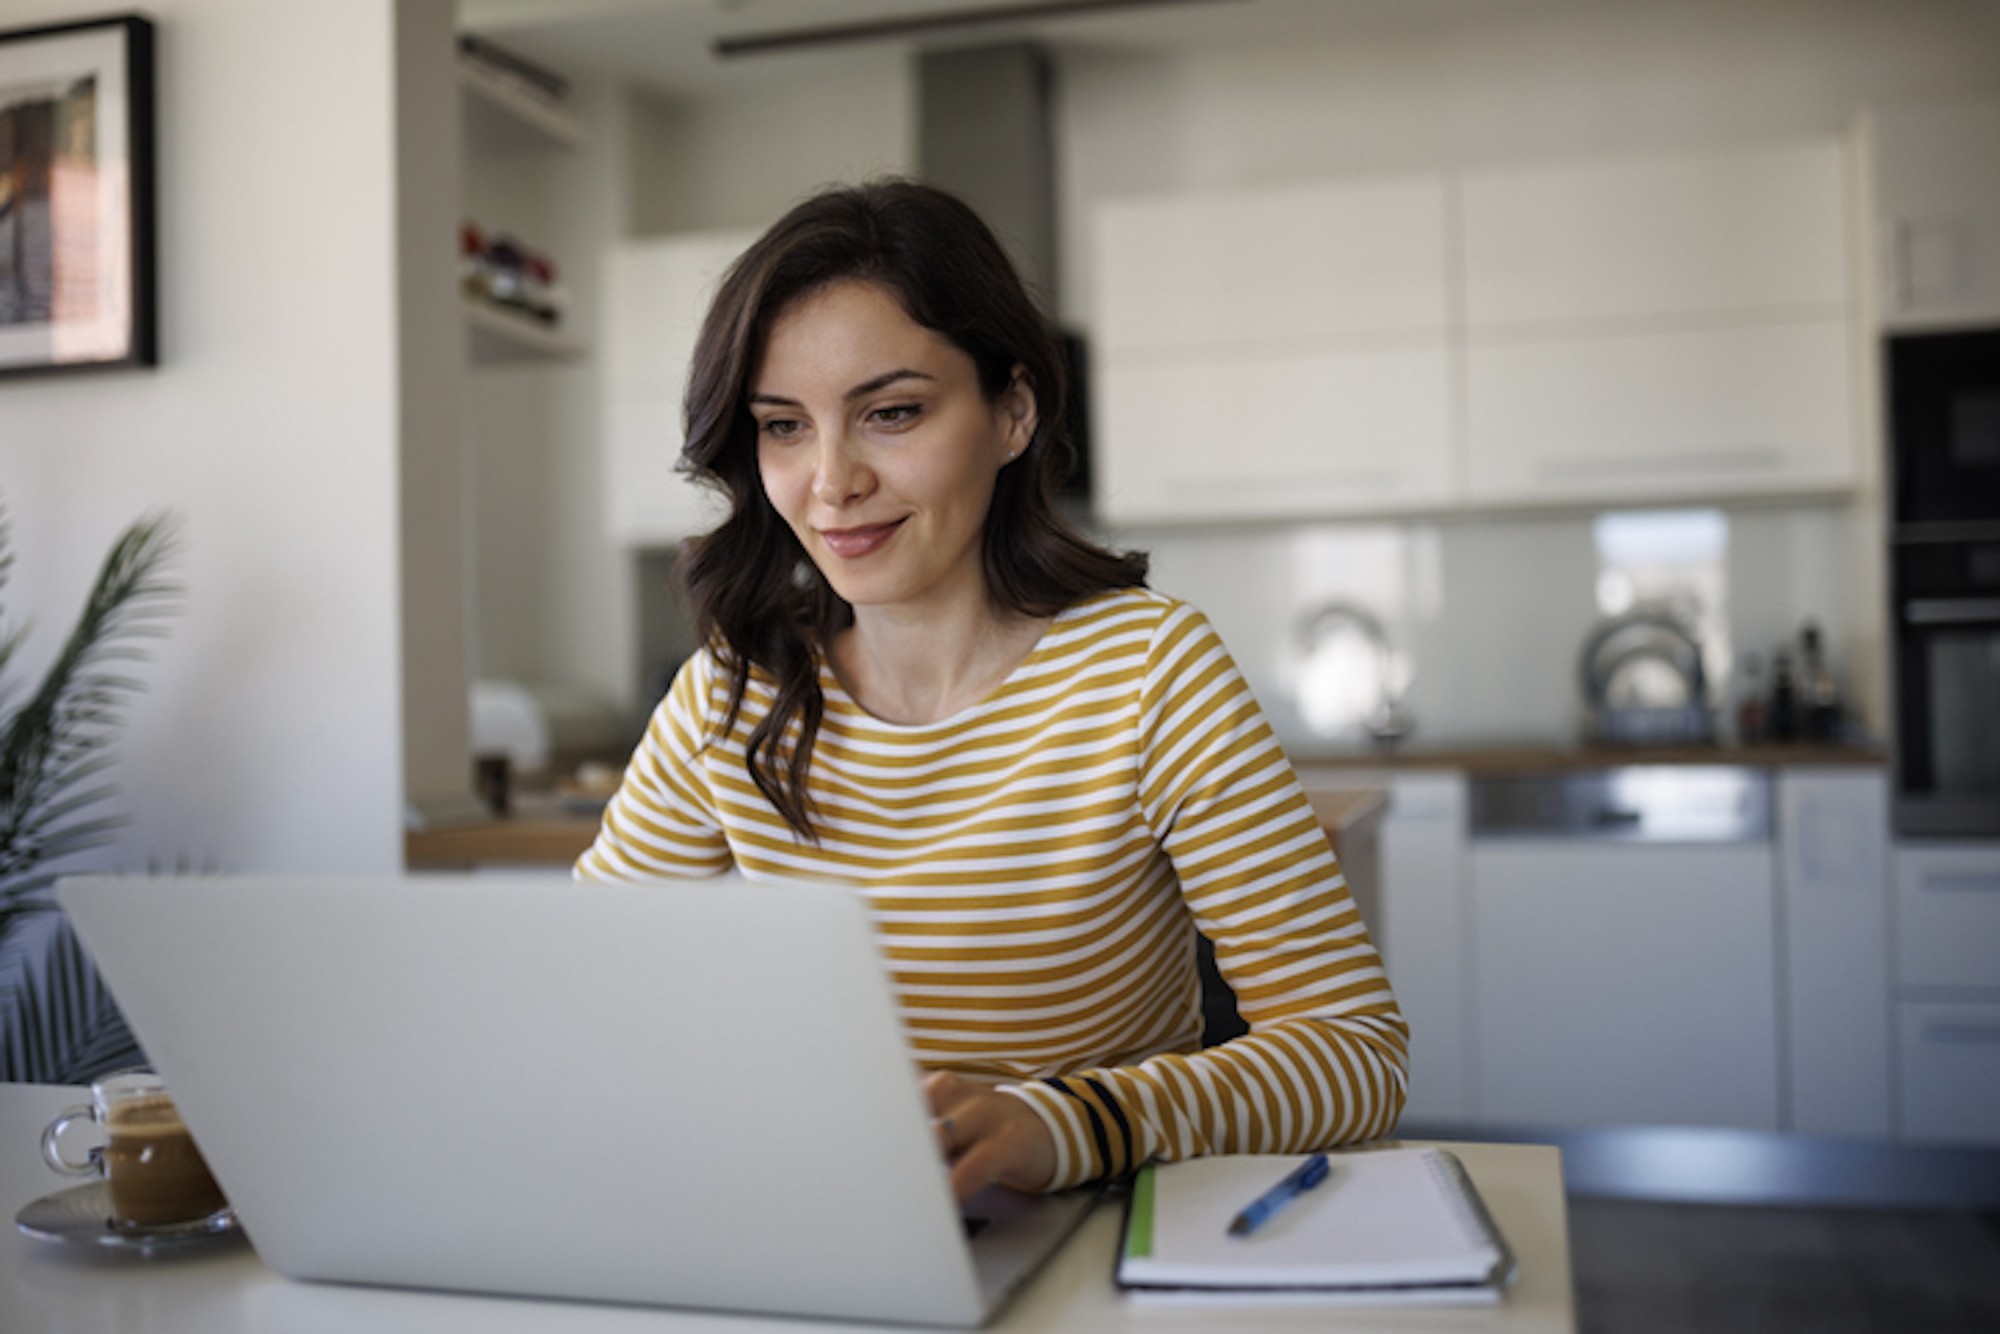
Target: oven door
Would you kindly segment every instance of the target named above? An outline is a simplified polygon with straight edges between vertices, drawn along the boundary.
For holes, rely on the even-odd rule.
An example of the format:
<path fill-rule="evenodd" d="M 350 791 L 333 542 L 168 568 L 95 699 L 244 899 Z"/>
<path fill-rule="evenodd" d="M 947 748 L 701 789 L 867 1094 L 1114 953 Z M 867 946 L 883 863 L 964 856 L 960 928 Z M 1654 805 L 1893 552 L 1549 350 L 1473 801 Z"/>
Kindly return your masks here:
<path fill-rule="evenodd" d="M 1897 666 L 1896 825 L 1904 835 L 1941 837 L 2000 836 L 2000 538 L 1993 541 L 1911 544 L 1897 550 Z"/>
<path fill-rule="evenodd" d="M 1893 472 L 1893 523 L 1902 531 L 1918 525 L 2000 522 L 2000 330 L 1984 330 L 1899 336 L 1888 341 L 1888 366 Z"/>

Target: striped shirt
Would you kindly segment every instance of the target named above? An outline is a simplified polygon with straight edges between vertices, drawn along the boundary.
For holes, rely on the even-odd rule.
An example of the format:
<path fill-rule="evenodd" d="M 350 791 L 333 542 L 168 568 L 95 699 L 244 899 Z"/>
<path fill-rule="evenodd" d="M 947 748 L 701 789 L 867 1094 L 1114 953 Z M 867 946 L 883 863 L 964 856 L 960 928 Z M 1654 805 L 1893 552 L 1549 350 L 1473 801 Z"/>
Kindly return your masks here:
<path fill-rule="evenodd" d="M 1138 588 L 1097 596 L 1060 613 L 1028 656 L 987 700 L 939 724 L 895 725 L 866 714 L 821 662 L 826 711 L 809 769 L 818 845 L 799 840 L 746 774 L 745 740 L 774 697 L 769 678 L 753 673 L 741 715 L 724 735 L 728 681 L 709 651 L 689 659 L 658 708 L 577 874 L 584 879 L 647 880 L 714 875 L 734 864 L 750 877 L 841 879 L 858 884 L 869 901 L 913 1050 L 921 1063 L 995 1081 L 1036 1109 L 1057 1142 L 1057 1188 L 1158 1160 L 1221 1152 L 1298 1152 L 1387 1133 L 1405 1098 L 1408 1034 L 1376 952 L 1300 784 L 1220 639 L 1197 610 Z M 1203 1050 L 1195 929 L 1208 935 L 1251 1033 Z"/>

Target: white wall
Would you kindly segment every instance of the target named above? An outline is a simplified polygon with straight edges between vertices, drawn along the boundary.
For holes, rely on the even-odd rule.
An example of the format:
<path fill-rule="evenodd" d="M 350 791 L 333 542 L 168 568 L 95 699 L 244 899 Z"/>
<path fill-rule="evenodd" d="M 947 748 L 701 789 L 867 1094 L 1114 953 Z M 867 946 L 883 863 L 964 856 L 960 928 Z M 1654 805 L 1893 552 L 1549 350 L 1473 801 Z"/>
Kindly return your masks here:
<path fill-rule="evenodd" d="M 386 869 L 399 865 L 403 786 L 399 614 L 399 384 L 392 0 L 149 0 L 158 31 L 159 255 L 162 365 L 156 370 L 0 382 L 0 493 L 11 519 L 18 566 L 2 597 L 10 617 L 34 621 L 27 668 L 37 674 L 71 621 L 101 554 L 129 519 L 164 506 L 181 517 L 186 605 L 148 665 L 114 774 L 133 824 L 98 864 L 133 869 L 180 861 L 232 869 Z M 9 0 L 8 25 L 77 17 L 74 0 Z"/>

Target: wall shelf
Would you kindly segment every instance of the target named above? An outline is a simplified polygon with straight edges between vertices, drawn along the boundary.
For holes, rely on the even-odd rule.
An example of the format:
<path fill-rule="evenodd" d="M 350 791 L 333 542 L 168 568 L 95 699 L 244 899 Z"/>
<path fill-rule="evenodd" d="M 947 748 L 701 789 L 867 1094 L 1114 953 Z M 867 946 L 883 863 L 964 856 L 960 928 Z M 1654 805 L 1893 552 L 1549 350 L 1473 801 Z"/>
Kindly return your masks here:
<path fill-rule="evenodd" d="M 486 365 L 514 362 L 564 360 L 579 357 L 586 351 L 583 344 L 528 317 L 472 298 L 462 298 L 461 304 L 468 335 L 469 352 L 474 365 Z"/>
<path fill-rule="evenodd" d="M 504 76 L 461 56 L 457 63 L 465 135 L 468 146 L 476 152 L 507 153 L 555 148 L 578 152 L 586 146 L 588 135 L 583 121 L 568 110 L 553 104 L 516 84 Z"/>

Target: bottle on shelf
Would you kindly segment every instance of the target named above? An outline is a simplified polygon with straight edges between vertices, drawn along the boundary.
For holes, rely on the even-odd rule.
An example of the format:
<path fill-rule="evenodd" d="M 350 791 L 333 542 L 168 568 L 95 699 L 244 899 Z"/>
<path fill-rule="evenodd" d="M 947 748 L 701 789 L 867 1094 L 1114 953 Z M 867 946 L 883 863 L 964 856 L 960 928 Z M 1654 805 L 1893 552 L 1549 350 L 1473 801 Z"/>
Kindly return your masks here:
<path fill-rule="evenodd" d="M 1766 734 L 1769 740 L 1782 743 L 1796 740 L 1798 735 L 1798 698 L 1796 681 L 1790 650 L 1781 646 L 1772 654 L 1772 677 L 1766 717 Z"/>
<path fill-rule="evenodd" d="M 1817 623 L 1807 621 L 1800 631 L 1800 667 L 1798 685 L 1799 729 L 1804 739 L 1821 743 L 1835 741 L 1840 729 L 1842 712 L 1837 685 L 1825 656 Z"/>
<path fill-rule="evenodd" d="M 1736 719 L 1736 731 L 1739 744 L 1756 745 L 1766 740 L 1766 709 L 1761 659 L 1758 654 L 1751 652 L 1743 655 L 1741 660 Z"/>

